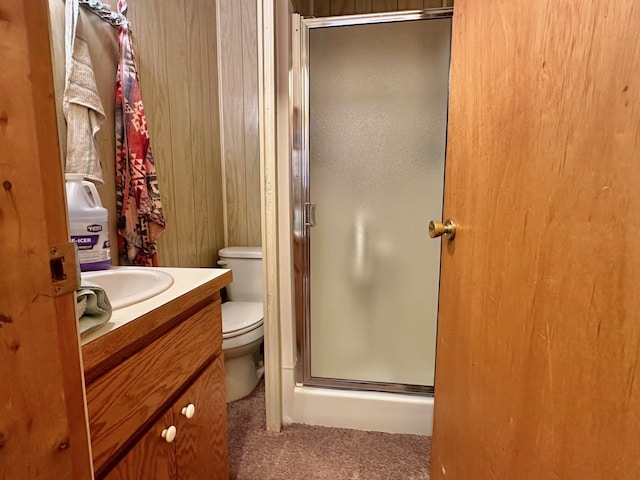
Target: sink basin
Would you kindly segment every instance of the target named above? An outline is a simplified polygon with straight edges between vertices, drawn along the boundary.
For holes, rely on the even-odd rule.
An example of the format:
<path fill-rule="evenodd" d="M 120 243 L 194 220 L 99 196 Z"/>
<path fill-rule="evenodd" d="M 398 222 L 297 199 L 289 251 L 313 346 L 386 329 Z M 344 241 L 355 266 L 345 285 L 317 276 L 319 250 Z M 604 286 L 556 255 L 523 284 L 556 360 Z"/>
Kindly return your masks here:
<path fill-rule="evenodd" d="M 101 287 L 105 290 L 114 310 L 144 301 L 168 289 L 174 282 L 173 277 L 167 273 L 153 268 L 137 267 L 116 267 L 108 270 L 89 272 L 83 272 L 81 276 L 83 281 L 87 280 Z"/>

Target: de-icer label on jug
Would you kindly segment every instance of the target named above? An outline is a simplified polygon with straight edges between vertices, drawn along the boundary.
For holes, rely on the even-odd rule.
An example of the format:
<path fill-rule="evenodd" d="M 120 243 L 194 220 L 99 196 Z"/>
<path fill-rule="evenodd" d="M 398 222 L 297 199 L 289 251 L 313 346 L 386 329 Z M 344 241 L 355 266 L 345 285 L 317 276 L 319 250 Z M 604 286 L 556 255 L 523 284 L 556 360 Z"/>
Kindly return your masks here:
<path fill-rule="evenodd" d="M 70 223 L 71 240 L 77 245 L 78 256 L 82 271 L 104 269 L 108 269 L 111 264 L 111 258 L 110 247 L 107 228 L 100 224 L 94 223 L 95 224 L 77 223 Z"/>
<path fill-rule="evenodd" d="M 66 174 L 66 189 L 71 239 L 77 246 L 79 263 L 81 271 L 99 270 L 111 268 L 111 257 L 108 230 L 108 210 L 103 207 L 98 193 L 94 184 L 84 180 L 82 174 Z"/>

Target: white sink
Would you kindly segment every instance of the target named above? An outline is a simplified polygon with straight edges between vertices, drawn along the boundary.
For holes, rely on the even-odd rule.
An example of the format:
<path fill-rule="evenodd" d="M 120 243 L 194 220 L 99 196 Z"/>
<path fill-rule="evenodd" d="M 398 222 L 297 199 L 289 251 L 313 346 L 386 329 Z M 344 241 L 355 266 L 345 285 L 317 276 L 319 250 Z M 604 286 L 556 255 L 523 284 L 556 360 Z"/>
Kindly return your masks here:
<path fill-rule="evenodd" d="M 174 283 L 173 277 L 168 273 L 149 267 L 114 267 L 108 270 L 81 273 L 82 279 L 96 284 L 104 289 L 114 310 L 135 304 L 148 299 L 165 291 Z"/>

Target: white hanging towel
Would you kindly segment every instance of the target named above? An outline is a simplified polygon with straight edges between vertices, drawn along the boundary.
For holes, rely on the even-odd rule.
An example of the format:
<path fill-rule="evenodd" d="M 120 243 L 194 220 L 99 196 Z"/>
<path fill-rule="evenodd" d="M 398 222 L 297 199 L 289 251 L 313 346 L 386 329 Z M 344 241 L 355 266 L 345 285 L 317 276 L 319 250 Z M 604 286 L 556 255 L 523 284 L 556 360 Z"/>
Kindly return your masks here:
<path fill-rule="evenodd" d="M 83 174 L 85 179 L 98 184 L 104 183 L 97 145 L 95 137 L 106 117 L 98 92 L 94 73 L 87 43 L 83 39 L 76 37 L 76 29 L 78 18 L 78 0 L 67 0 L 65 15 L 66 26 L 65 32 L 66 72 L 65 90 L 63 96 L 63 111 L 67 124 L 67 140 L 66 173 Z"/>

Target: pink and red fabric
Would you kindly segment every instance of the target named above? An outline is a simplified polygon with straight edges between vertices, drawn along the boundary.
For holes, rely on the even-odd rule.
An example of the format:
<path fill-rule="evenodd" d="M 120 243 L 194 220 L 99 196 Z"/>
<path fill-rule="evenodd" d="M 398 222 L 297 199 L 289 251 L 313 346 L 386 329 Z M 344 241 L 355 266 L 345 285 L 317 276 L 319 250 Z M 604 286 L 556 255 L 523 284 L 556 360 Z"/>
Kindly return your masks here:
<path fill-rule="evenodd" d="M 157 266 L 156 240 L 164 230 L 165 224 L 154 161 L 151 148 L 141 93 L 128 25 L 121 25 L 119 29 L 119 61 L 116 82 L 116 201 L 118 221 L 118 247 L 121 264 Z M 124 0 L 118 0 L 118 12 L 124 14 L 128 3 Z"/>

